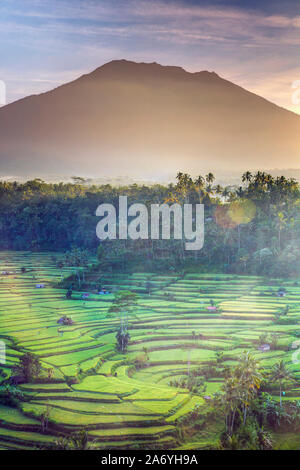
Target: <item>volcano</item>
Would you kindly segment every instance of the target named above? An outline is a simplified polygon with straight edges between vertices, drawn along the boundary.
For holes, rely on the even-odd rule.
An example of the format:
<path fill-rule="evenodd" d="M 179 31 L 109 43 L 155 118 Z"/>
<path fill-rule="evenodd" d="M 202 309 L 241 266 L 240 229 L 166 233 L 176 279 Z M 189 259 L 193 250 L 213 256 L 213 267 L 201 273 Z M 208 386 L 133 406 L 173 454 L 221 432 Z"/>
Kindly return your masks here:
<path fill-rule="evenodd" d="M 120 175 L 149 176 L 175 173 L 179 170 L 199 173 L 206 169 L 235 170 L 281 168 L 300 168 L 300 116 L 282 108 L 222 78 L 213 72 L 204 71 L 190 73 L 179 67 L 160 65 L 156 63 L 138 63 L 116 59 L 77 79 L 43 94 L 30 96 L 0 108 L 0 173 L 21 175 L 36 174 L 41 176 L 51 173 L 74 174 L 90 176 Z"/>

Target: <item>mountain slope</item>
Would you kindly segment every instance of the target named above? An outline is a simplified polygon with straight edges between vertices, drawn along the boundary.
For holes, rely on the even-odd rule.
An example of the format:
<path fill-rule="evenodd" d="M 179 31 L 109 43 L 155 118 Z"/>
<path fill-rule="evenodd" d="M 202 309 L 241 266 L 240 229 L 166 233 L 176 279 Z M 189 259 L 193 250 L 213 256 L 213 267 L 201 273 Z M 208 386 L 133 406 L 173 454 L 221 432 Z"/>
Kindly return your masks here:
<path fill-rule="evenodd" d="M 209 72 L 189 73 L 178 67 L 168 67 L 155 64 L 136 63 L 121 60 L 111 62 L 76 80 L 44 94 L 28 97 L 0 109 L 0 172 L 8 172 L 16 174 L 42 174 L 52 173 L 79 174 L 95 176 L 127 174 L 144 176 L 175 172 L 180 169 L 192 172 L 210 168 L 229 169 L 288 167 L 300 168 L 300 147 L 299 143 L 300 117 Z"/>

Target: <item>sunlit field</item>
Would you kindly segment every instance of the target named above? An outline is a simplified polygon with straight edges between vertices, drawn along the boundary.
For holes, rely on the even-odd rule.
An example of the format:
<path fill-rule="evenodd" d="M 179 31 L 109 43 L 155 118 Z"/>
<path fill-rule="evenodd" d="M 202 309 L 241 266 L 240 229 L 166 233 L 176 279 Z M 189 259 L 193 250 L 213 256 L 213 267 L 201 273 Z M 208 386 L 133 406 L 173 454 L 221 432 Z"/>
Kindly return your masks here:
<path fill-rule="evenodd" d="M 25 394 L 18 408 L 0 406 L 0 447 L 4 449 L 51 448 L 58 437 L 80 429 L 88 431 L 89 440 L 99 448 L 158 449 L 215 448 L 219 435 L 218 425 L 188 438 L 180 434 L 178 424 L 197 410 L 204 415 L 209 412 L 211 397 L 221 389 L 223 380 L 221 370 L 236 363 L 241 352 L 251 350 L 264 370 L 268 370 L 277 362 L 282 359 L 294 373 L 296 381 L 284 389 L 283 400 L 300 400 L 300 366 L 291 358 L 295 351 L 293 344 L 299 337 L 300 303 L 300 281 L 220 274 L 178 274 L 166 275 L 154 273 L 115 274 L 101 273 L 102 283 L 111 294 L 101 295 L 90 292 L 88 299 L 82 299 L 82 293 L 74 291 L 71 301 L 66 299 L 66 290 L 59 287 L 60 279 L 73 273 L 72 267 L 58 269 L 50 253 L 0 252 L 0 338 L 6 343 L 6 364 L 1 367 L 8 376 L 12 375 L 12 368 L 24 352 L 29 351 L 40 357 L 43 369 L 39 382 L 18 385 Z M 129 290 L 139 294 L 138 305 L 127 321 L 130 339 L 127 351 L 124 355 L 116 351 L 116 333 L 120 325 L 120 317 L 108 311 L 117 290 Z M 203 372 L 204 382 L 200 392 L 194 393 L 177 383 L 186 381 L 200 368 L 213 373 Z M 73 324 L 64 326 L 56 322 L 64 315 L 72 318 Z M 46 430 L 41 426 L 41 418 L 46 411 L 50 420 Z M 282 321 L 274 322 L 277 313 L 288 310 L 288 314 L 281 317 Z M 271 346 L 269 350 L 262 350 L 261 336 Z M 278 400 L 278 386 L 270 392 Z M 277 295 L 279 289 L 286 289 L 283 297 Z M 38 283 L 46 284 L 44 288 L 35 288 Z"/>

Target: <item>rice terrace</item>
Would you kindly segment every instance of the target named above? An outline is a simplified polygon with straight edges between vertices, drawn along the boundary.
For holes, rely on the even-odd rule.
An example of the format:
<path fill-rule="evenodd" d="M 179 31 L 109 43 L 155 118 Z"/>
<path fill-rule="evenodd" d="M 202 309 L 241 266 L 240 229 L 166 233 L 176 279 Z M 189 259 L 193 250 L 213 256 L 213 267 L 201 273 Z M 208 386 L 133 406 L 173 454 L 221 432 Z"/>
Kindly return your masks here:
<path fill-rule="evenodd" d="M 68 296 L 65 280 L 74 275 L 74 267 L 59 267 L 60 253 L 17 251 L 1 251 L 0 256 L 0 338 L 6 344 L 6 361 L 1 366 L 0 445 L 1 449 L 37 449 L 68 448 L 70 435 L 85 440 L 85 445 L 102 449 L 217 449 L 224 426 L 223 416 L 214 410 L 229 369 L 238 366 L 241 355 L 248 350 L 258 362 L 261 369 L 267 373 L 282 360 L 294 377 L 282 384 L 275 381 L 264 386 L 270 397 L 270 403 L 300 403 L 300 372 L 297 358 L 300 312 L 300 280 L 231 274 L 183 272 L 159 273 L 134 272 L 130 273 L 107 272 L 101 274 L 101 287 L 86 290 L 74 289 Z M 10 380 L 21 356 L 29 353 L 39 359 L 39 379 L 18 382 L 18 375 Z M 273 448 L 300 447 L 300 436 L 291 432 L 273 431 Z M 115 301 L 121 291 L 133 299 L 125 314 Z M 95 261 L 91 256 L 86 274 L 92 287 L 99 281 L 91 266 Z M 116 333 L 129 332 L 126 348 L 116 348 Z M 287 309 L 289 322 L 285 321 Z"/>

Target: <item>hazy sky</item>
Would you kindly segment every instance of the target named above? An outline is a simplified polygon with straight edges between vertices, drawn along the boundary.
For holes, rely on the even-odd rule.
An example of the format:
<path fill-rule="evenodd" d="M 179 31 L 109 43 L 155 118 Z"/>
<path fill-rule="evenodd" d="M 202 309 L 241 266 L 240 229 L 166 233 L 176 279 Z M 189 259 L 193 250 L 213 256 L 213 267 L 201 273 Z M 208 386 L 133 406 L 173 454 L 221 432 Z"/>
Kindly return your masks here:
<path fill-rule="evenodd" d="M 145 0 L 0 0 L 0 79 L 6 82 L 8 102 L 27 95 L 48 90 L 94 69 L 108 61 L 122 58 L 139 61 L 151 62 L 155 61 L 167 65 L 179 65 L 190 71 L 208 70 L 217 72 L 221 76 L 300 114 L 300 105 L 292 104 L 292 83 L 300 78 L 300 0 L 287 1 L 267 0 L 213 0 L 209 1 L 177 0 L 163 1 Z"/>

